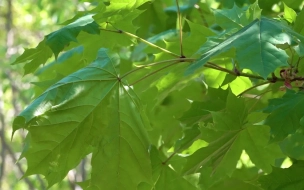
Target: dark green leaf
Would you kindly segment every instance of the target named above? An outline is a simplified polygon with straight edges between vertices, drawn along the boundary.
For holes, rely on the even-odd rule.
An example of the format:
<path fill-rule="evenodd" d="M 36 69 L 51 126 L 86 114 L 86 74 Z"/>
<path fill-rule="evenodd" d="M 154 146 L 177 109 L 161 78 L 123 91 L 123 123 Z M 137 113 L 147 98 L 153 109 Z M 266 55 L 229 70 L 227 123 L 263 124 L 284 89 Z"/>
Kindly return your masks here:
<path fill-rule="evenodd" d="M 88 33 L 89 34 L 99 34 L 100 32 L 98 24 L 96 23 L 92 17 L 93 15 L 91 14 L 78 18 L 78 19 L 64 27 L 46 36 L 46 43 L 52 50 L 56 58 L 57 58 L 58 54 L 67 46 L 68 46 L 70 42 L 77 42 L 77 37 L 80 32 L 80 31 L 84 31 Z"/>
<path fill-rule="evenodd" d="M 285 95 L 281 98 L 273 99 L 269 101 L 269 106 L 263 111 L 270 114 L 265 121 L 265 124 L 271 126 L 271 137 L 272 141 L 279 141 L 284 139 L 287 135 L 295 132 L 300 126 L 300 120 L 304 114 L 304 92 L 297 92 L 288 90 Z"/>
<path fill-rule="evenodd" d="M 14 64 L 25 63 L 24 70 L 24 75 L 31 73 L 33 73 L 40 65 L 45 64 L 46 61 L 52 56 L 52 52 L 50 48 L 46 45 L 46 41 L 44 39 L 43 41 L 39 43 L 39 44 L 36 48 L 30 49 L 26 49 L 22 55 L 15 60 L 12 64 Z"/>
<path fill-rule="evenodd" d="M 249 25 L 243 28 L 222 42 L 211 48 L 207 51 L 204 51 L 200 58 L 193 64 L 188 68 L 187 73 L 191 73 L 205 64 L 210 58 L 218 55 L 222 53 L 227 51 L 232 48 L 236 48 L 236 56 L 235 58 L 241 70 L 242 69 L 249 69 L 260 74 L 264 79 L 279 66 L 286 66 L 288 57 L 285 51 L 279 49 L 274 45 L 278 44 L 291 43 L 292 36 L 288 35 L 283 31 L 280 23 L 278 22 L 263 18 L 260 20 L 256 20 Z M 249 56 L 252 59 L 248 59 Z"/>

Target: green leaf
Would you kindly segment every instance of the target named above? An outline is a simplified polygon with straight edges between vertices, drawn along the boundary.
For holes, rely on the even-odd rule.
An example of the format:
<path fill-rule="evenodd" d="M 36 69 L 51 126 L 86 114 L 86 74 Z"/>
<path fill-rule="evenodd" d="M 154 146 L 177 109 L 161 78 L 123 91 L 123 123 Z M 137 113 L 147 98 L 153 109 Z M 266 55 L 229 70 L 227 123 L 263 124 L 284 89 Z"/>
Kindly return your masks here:
<path fill-rule="evenodd" d="M 92 64 L 66 77 L 48 89 L 41 95 L 30 105 L 14 120 L 13 127 L 14 132 L 19 129 L 23 128 L 29 131 L 27 138 L 27 144 L 21 156 L 26 158 L 28 163 L 28 168 L 25 174 L 27 176 L 34 174 L 41 174 L 45 176 L 50 186 L 60 181 L 66 176 L 67 172 L 78 165 L 79 163 L 87 154 L 92 153 L 92 174 L 90 184 L 90 188 L 123 189 L 128 186 L 132 189 L 136 189 L 137 185 L 142 182 L 151 183 L 151 169 L 148 152 L 149 141 L 145 129 L 146 123 L 142 116 L 144 114 L 137 97 L 131 89 L 122 81 L 118 80 L 118 75 L 115 68 L 119 61 L 118 55 L 110 55 L 105 49 L 101 49 L 97 58 Z"/>
<path fill-rule="evenodd" d="M 35 75 L 39 78 L 38 81 L 31 83 L 36 85 L 35 90 L 35 95 L 36 97 L 42 93 L 48 88 L 66 76 L 82 68 L 87 65 L 86 61 L 82 59 L 83 53 L 83 47 L 79 46 L 63 53 L 63 54 L 58 57 L 58 59 L 42 67 L 35 72 Z"/>
<path fill-rule="evenodd" d="M 25 63 L 24 70 L 24 75 L 31 73 L 33 73 L 39 66 L 43 64 L 52 56 L 52 52 L 50 48 L 46 45 L 46 39 L 39 43 L 39 45 L 35 48 L 30 49 L 26 49 L 23 54 L 16 59 L 12 64 L 16 64 Z"/>
<path fill-rule="evenodd" d="M 140 61 L 144 56 L 145 58 L 145 53 L 154 53 L 154 51 L 158 51 L 149 47 L 147 44 L 143 43 L 139 43 L 134 49 L 132 52 L 132 59 L 135 61 Z M 167 30 L 149 38 L 146 40 L 152 43 L 156 43 L 159 41 L 167 40 L 173 37 L 176 37 L 177 35 L 177 31 L 175 30 Z M 147 50 L 145 52 L 145 49 L 149 49 Z"/>
<path fill-rule="evenodd" d="M 246 151 L 255 165 L 259 168 L 266 172 L 271 172 L 271 166 L 274 162 L 278 154 L 273 154 L 268 150 L 280 148 L 277 146 L 268 147 L 269 131 L 269 126 L 255 125 L 256 122 L 252 123 L 249 123 L 247 110 L 243 101 L 238 99 L 230 93 L 227 99 L 226 110 L 225 112 L 212 112 L 214 126 L 206 126 L 202 127 L 202 139 L 210 143 L 208 146 L 198 150 L 187 158 L 188 161 L 183 170 L 185 174 L 195 173 L 202 167 L 212 166 L 213 168 L 212 175 L 219 177 L 227 175 L 230 177 L 236 168 L 237 161 L 239 160 L 242 150 Z"/>
<path fill-rule="evenodd" d="M 208 93 L 206 97 L 206 101 L 200 102 L 195 101 L 191 104 L 191 108 L 185 112 L 184 112 L 183 116 L 179 118 L 181 122 L 190 126 L 196 123 L 200 122 L 200 120 L 204 120 L 209 117 L 207 116 L 209 115 L 211 116 L 210 112 L 215 111 L 219 111 L 225 108 L 225 104 L 227 96 L 228 91 L 220 90 L 216 90 L 212 88 L 208 88 Z"/>
<path fill-rule="evenodd" d="M 194 126 L 192 127 L 184 130 L 184 134 L 183 138 L 182 138 L 177 141 L 176 142 L 174 149 L 175 152 L 180 152 L 186 148 L 187 148 L 195 141 L 200 138 L 201 134 L 199 128 L 198 130 L 198 126 Z"/>
<path fill-rule="evenodd" d="M 290 23 L 292 23 L 296 20 L 297 14 L 294 10 L 289 7 L 284 3 L 284 18 Z"/>
<path fill-rule="evenodd" d="M 218 55 L 227 51 L 232 48 L 236 48 L 236 54 L 235 58 L 241 70 L 242 69 L 249 69 L 265 78 L 278 67 L 283 66 L 287 66 L 287 59 L 288 57 L 284 50 L 279 49 L 274 45 L 278 44 L 282 44 L 286 43 L 290 44 L 292 36 L 287 34 L 283 31 L 280 23 L 278 22 L 263 18 L 260 20 L 255 20 L 249 25 L 243 28 L 222 42 L 205 51 L 202 52 L 201 58 L 194 63 L 190 65 L 186 72 L 186 74 L 192 73 L 199 68 L 205 64 L 210 58 Z M 201 49 L 205 49 L 204 45 Z M 249 56 L 252 59 L 248 59 Z"/>
<path fill-rule="evenodd" d="M 238 95 L 243 92 L 247 89 L 251 87 L 252 86 L 251 81 L 249 78 L 245 77 L 237 77 L 237 78 L 229 83 L 229 87 L 230 87 L 232 92 L 234 93 L 232 94 Z"/>
<path fill-rule="evenodd" d="M 186 189 L 193 190 L 198 189 L 175 171 L 170 168 L 167 164 L 163 164 L 158 154 L 158 150 L 154 147 L 152 147 L 151 152 L 151 158 L 153 170 L 154 188 L 156 190 L 169 189 L 167 190 Z"/>
<path fill-rule="evenodd" d="M 262 176 L 258 179 L 264 189 L 270 190 L 274 190 L 281 189 L 288 190 L 303 189 L 304 187 L 304 178 L 303 174 L 304 170 L 304 163 L 301 161 L 297 161 L 299 162 L 294 163 L 291 167 L 286 169 L 278 168 L 273 168 L 273 172 L 272 173 L 268 175 Z"/>
<path fill-rule="evenodd" d="M 293 134 L 300 126 L 300 120 L 304 114 L 304 99 L 303 92 L 297 92 L 288 90 L 282 98 L 273 99 L 269 101 L 269 106 L 262 111 L 270 114 L 265 121 L 265 124 L 271 126 L 271 137 L 272 141 L 278 141 L 282 140 L 290 134 Z"/>
<path fill-rule="evenodd" d="M 298 16 L 296 18 L 293 28 L 295 31 L 296 32 L 301 33 L 303 31 L 304 25 L 304 9 L 302 9 Z"/>
<path fill-rule="evenodd" d="M 220 183 L 214 185 L 210 188 L 208 189 L 213 190 L 220 190 L 227 189 L 242 190 L 246 189 L 247 190 L 263 190 L 258 185 L 251 183 L 253 182 L 248 182 L 236 179 L 227 179 Z"/>
<path fill-rule="evenodd" d="M 57 58 L 58 54 L 67 46 L 68 46 L 70 42 L 77 42 L 77 37 L 80 32 L 80 31 L 84 31 L 88 33 L 89 34 L 98 34 L 100 33 L 99 26 L 96 22 L 95 23 L 93 17 L 92 19 L 93 14 L 89 14 L 80 18 L 79 18 L 73 22 L 62 28 L 46 36 L 46 43 L 52 50 L 56 58 Z"/>
<path fill-rule="evenodd" d="M 163 1 L 161 0 L 154 0 L 153 3 L 146 3 L 139 7 L 138 9 L 143 10 L 145 10 L 140 16 L 133 21 L 136 26 L 140 26 L 136 33 L 137 35 L 142 37 L 145 38 L 149 37 L 152 34 L 157 34 L 163 32 L 167 30 L 167 20 L 168 16 L 163 10 Z"/>
<path fill-rule="evenodd" d="M 246 10 L 239 8 L 235 3 L 232 9 L 226 10 L 222 10 L 218 9 L 214 10 L 215 17 L 216 19 L 216 23 L 218 24 L 222 27 L 226 29 L 232 29 L 237 28 L 235 29 L 240 29 L 247 25 L 254 20 L 261 17 L 261 10 L 256 2 L 250 6 L 249 6 L 247 10 L 245 9 Z"/>
<path fill-rule="evenodd" d="M 135 43 L 135 40 L 132 41 L 129 37 L 124 34 L 115 32 L 101 30 L 99 35 L 91 35 L 87 33 L 81 32 L 78 37 L 77 40 L 78 43 L 73 45 L 76 46 L 82 44 L 84 48 L 84 57 L 89 63 L 93 60 L 98 50 L 103 47 L 104 48 L 112 49 L 123 46 L 128 46 Z M 132 33 L 135 33 L 138 28 L 134 26 L 132 21 L 140 15 L 143 12 L 138 10 L 134 10 L 132 11 L 119 14 L 116 12 L 112 12 L 106 17 L 106 12 L 101 11 L 96 13 L 94 17 L 95 21 L 99 24 L 102 29 L 117 31 L 117 30 L 121 30 Z M 93 11 L 98 11 L 97 9 Z M 111 25 L 107 23 L 111 23 Z"/>
<path fill-rule="evenodd" d="M 280 147 L 281 147 L 283 153 L 289 157 L 299 160 L 304 160 L 304 141 L 303 143 L 304 135 L 301 133 L 294 133 L 296 134 L 292 134 L 287 137 L 280 143 Z"/>

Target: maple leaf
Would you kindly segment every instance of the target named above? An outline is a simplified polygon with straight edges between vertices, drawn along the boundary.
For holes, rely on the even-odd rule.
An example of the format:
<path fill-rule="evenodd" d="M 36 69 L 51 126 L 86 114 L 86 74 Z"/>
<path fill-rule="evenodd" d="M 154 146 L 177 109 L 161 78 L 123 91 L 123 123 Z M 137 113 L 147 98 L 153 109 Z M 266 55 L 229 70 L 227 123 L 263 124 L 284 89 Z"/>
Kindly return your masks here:
<path fill-rule="evenodd" d="M 123 82 L 118 79 L 118 74 L 115 69 L 119 61 L 119 57 L 116 55 L 110 56 L 106 49 L 101 49 L 97 58 L 93 63 L 82 69 L 64 78 L 49 88 L 35 100 L 14 120 L 13 127 L 14 131 L 23 128 L 27 129 L 29 132 L 27 136 L 27 144 L 21 156 L 26 158 L 28 163 L 28 168 L 25 174 L 27 176 L 37 173 L 44 175 L 48 181 L 50 186 L 60 181 L 66 176 L 67 172 L 78 165 L 81 160 L 89 153 L 93 153 L 92 158 L 92 173 L 90 186 L 108 187 L 110 189 L 129 187 L 136 189 L 137 185 L 142 182 L 150 183 L 151 177 L 151 169 L 148 152 L 149 141 L 145 129 L 146 124 L 140 113 L 144 114 L 136 96 L 132 90 Z"/>

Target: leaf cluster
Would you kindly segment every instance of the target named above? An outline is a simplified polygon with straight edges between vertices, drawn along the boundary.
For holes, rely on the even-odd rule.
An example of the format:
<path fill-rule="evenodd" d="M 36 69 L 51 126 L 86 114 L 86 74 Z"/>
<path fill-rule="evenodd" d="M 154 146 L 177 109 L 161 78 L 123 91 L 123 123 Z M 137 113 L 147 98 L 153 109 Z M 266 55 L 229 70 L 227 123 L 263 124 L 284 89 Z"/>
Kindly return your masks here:
<path fill-rule="evenodd" d="M 128 1 L 112 0 L 108 2 L 100 2 L 91 10 L 77 13 L 75 17 L 65 22 L 62 28 L 46 36 L 36 48 L 26 50 L 13 64 L 24 64 L 25 74 L 33 74 L 38 80 L 33 82 L 36 94 L 33 102 L 16 117 L 13 123 L 13 132 L 25 128 L 28 132 L 21 158 L 26 158 L 28 167 L 25 175 L 42 174 L 46 179 L 50 187 L 61 180 L 86 157 L 90 157 L 91 165 L 89 179 L 78 184 L 84 189 L 229 189 L 303 189 L 303 184 L 298 174 L 303 172 L 302 161 L 304 157 L 303 147 L 304 105 L 303 83 L 304 29 L 304 11 L 299 8 L 299 1 L 288 2 L 268 1 L 189 1 L 150 1 L 146 0 Z M 282 161 L 288 158 L 293 160 L 289 169 L 282 169 Z M 274 5 L 278 7 L 277 13 L 271 9 Z M 54 55 L 55 61 L 47 62 Z"/>

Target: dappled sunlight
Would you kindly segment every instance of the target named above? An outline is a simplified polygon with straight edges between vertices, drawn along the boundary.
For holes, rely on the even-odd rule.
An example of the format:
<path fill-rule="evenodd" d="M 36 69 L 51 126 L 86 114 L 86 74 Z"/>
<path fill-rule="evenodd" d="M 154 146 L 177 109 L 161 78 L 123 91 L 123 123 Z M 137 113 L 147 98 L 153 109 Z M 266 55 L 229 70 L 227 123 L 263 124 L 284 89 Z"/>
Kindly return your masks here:
<path fill-rule="evenodd" d="M 250 159 L 249 155 L 247 154 L 245 150 L 243 150 L 239 160 L 237 163 L 236 169 L 237 168 L 239 169 L 243 167 L 248 168 L 250 168 L 255 167 L 255 163 L 254 165 Z"/>
<path fill-rule="evenodd" d="M 191 146 L 182 152 L 182 154 L 189 155 L 193 154 L 195 151 L 201 148 L 207 147 L 208 145 L 208 143 L 206 141 L 199 139 L 195 141 L 194 141 Z"/>
<path fill-rule="evenodd" d="M 292 161 L 289 157 L 286 157 L 282 163 L 280 167 L 283 168 L 290 168 L 288 167 L 292 166 L 293 162 Z"/>
<path fill-rule="evenodd" d="M 2 140 L 0 150 L 0 189 L 100 189 L 104 190 L 123 189 L 163 189 L 178 190 L 221 189 L 226 190 L 304 188 L 303 163 L 304 89 L 303 66 L 304 62 L 303 9 L 304 2 L 293 1 L 275 2 L 271 1 L 207 0 L 195 1 L 177 0 L 173 1 L 125 0 L 74 2 L 53 0 L 49 5 L 42 1 L 26 0 L 22 2 L 9 0 L 3 4 L 3 29 L 0 36 L 3 67 L 0 71 L 0 136 Z M 25 132 L 9 143 L 10 127 L 16 132 Z M 16 177 L 24 176 L 20 182 L 16 186 Z M 23 50 L 19 44 L 24 42 L 28 45 Z M 20 81 L 22 74 L 26 75 L 22 85 Z M 26 159 L 18 161 L 16 155 Z M 14 54 L 23 51 L 21 55 Z"/>

